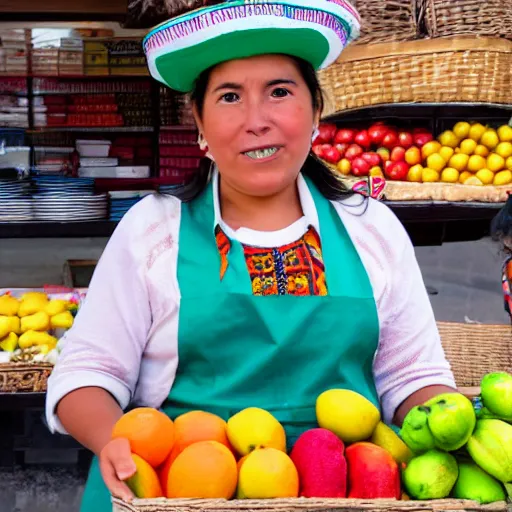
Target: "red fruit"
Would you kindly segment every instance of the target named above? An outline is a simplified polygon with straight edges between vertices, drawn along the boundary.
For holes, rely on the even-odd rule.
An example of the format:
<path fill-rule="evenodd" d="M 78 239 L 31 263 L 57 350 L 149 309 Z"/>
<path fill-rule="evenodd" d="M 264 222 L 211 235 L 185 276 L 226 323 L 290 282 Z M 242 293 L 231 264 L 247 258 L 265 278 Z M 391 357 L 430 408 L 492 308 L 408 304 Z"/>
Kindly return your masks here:
<path fill-rule="evenodd" d="M 386 148 L 385 148 L 382 147 L 377 150 L 377 154 L 380 156 L 382 161 L 385 162 L 389 160 L 390 158 L 390 151 Z"/>
<path fill-rule="evenodd" d="M 336 125 L 328 123 L 321 123 L 318 128 L 319 134 L 314 142 L 315 145 L 325 143 L 332 143 L 337 129 Z"/>
<path fill-rule="evenodd" d="M 380 499 L 385 498 L 398 500 L 401 498 L 400 475 L 398 465 L 390 454 L 382 448 L 369 442 L 360 442 L 351 445 L 346 450 L 346 456 L 348 464 L 348 475 L 349 493 L 348 498 L 369 499 Z"/>
<path fill-rule="evenodd" d="M 354 139 L 355 143 L 366 149 L 370 149 L 371 143 L 370 138 L 367 130 L 362 130 L 356 134 Z"/>
<path fill-rule="evenodd" d="M 388 169 L 390 169 L 392 165 L 394 165 L 395 162 L 393 162 L 390 160 L 384 162 L 384 168 L 385 174 L 387 173 Z"/>
<path fill-rule="evenodd" d="M 388 130 L 383 139 L 382 144 L 385 148 L 392 149 L 396 146 L 398 145 L 398 135 L 396 131 L 392 130 Z"/>
<path fill-rule="evenodd" d="M 321 144 L 317 144 L 312 146 L 312 152 L 317 156 L 320 158 L 322 158 L 323 152 L 323 147 Z"/>
<path fill-rule="evenodd" d="M 405 180 L 409 170 L 410 166 L 404 161 L 394 161 L 386 170 L 386 175 L 389 179 L 401 181 Z"/>
<path fill-rule="evenodd" d="M 405 156 L 405 160 L 410 166 L 415 165 L 421 163 L 422 158 L 421 156 L 421 152 L 419 148 L 415 146 L 414 146 L 406 150 Z"/>
<path fill-rule="evenodd" d="M 377 122 L 372 125 L 368 130 L 370 140 L 373 145 L 380 146 L 386 133 L 390 129 L 382 122 Z"/>
<path fill-rule="evenodd" d="M 345 158 L 349 159 L 347 160 L 352 160 L 357 157 L 361 156 L 363 154 L 363 150 L 359 145 L 355 144 L 351 144 L 347 149 L 345 153 Z"/>
<path fill-rule="evenodd" d="M 362 158 L 369 163 L 371 167 L 379 166 L 381 162 L 381 158 L 377 153 L 373 152 L 366 152 L 361 155 Z"/>
<path fill-rule="evenodd" d="M 428 142 L 432 141 L 434 136 L 430 133 L 419 133 L 414 135 L 414 144 L 420 148 Z"/>
<path fill-rule="evenodd" d="M 340 154 L 341 157 L 343 158 L 347 149 L 349 146 L 348 144 L 344 143 L 338 143 L 333 146 L 337 149 Z"/>
<path fill-rule="evenodd" d="M 399 146 L 396 146 L 391 152 L 390 160 L 394 162 L 400 161 L 404 161 L 405 159 L 405 154 L 406 152 L 404 148 Z"/>
<path fill-rule="evenodd" d="M 430 133 L 429 130 L 423 127 L 417 127 L 413 129 L 413 135 L 426 133 Z"/>
<path fill-rule="evenodd" d="M 346 144 L 350 144 L 354 142 L 355 132 L 355 130 L 351 129 L 344 129 L 344 128 L 338 130 L 335 135 L 334 140 L 335 143 Z"/>
<path fill-rule="evenodd" d="M 335 164 L 337 164 L 341 158 L 340 154 L 336 148 L 332 146 L 331 145 L 328 149 L 324 149 L 323 154 L 323 159 L 330 163 Z"/>
<path fill-rule="evenodd" d="M 356 157 L 352 162 L 352 174 L 355 176 L 367 176 L 369 173 L 371 167 L 370 164 L 361 157 Z"/>
<path fill-rule="evenodd" d="M 407 132 L 400 132 L 398 135 L 399 145 L 406 149 L 412 146 L 413 144 L 413 137 L 411 133 Z"/>
<path fill-rule="evenodd" d="M 311 498 L 346 498 L 346 485 L 347 467 L 344 455 L 344 443 L 334 434 L 327 429 L 316 428 L 304 432 L 297 440 L 290 454 L 299 474 L 300 486 L 300 496 Z"/>

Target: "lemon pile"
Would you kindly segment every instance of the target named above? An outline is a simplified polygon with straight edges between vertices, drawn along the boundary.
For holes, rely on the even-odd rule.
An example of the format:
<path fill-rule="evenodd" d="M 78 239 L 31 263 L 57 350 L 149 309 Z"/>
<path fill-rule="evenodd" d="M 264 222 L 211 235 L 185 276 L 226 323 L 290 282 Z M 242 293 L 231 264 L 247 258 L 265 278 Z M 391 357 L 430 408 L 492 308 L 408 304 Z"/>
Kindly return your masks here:
<path fill-rule="evenodd" d="M 490 185 L 500 186 L 512 183 L 512 127 L 504 124 L 497 129 L 479 123 L 459 122 L 450 130 L 446 130 L 438 136 L 437 140 L 428 142 L 421 148 L 423 163 L 411 167 L 407 177 L 407 181 L 418 182 L 433 182 L 458 183 L 477 186 Z"/>

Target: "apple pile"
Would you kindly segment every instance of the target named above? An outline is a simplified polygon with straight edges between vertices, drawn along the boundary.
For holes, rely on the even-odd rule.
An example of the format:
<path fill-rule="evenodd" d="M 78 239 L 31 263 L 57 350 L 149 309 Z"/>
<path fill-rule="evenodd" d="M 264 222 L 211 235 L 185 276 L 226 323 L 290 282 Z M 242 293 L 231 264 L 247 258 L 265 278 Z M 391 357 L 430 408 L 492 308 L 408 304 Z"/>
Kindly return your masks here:
<path fill-rule="evenodd" d="M 411 131 L 405 130 L 399 130 L 379 120 L 366 129 L 337 128 L 333 123 L 322 123 L 319 128 L 319 134 L 313 143 L 313 151 L 319 158 L 336 167 L 339 172 L 344 175 L 352 175 L 357 177 L 378 176 L 391 180 L 405 181 L 412 166 L 421 164 L 422 160 L 421 148 L 426 144 L 434 139 L 433 134 L 424 128 L 415 128 Z"/>

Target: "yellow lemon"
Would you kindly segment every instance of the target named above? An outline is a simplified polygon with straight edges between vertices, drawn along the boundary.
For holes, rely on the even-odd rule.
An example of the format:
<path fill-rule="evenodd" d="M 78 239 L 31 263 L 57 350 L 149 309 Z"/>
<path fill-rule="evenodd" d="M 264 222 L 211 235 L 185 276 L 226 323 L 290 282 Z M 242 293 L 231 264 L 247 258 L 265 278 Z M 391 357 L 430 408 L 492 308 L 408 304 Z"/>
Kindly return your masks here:
<path fill-rule="evenodd" d="M 464 184 L 466 180 L 473 176 L 473 174 L 472 173 L 468 171 L 465 171 L 461 173 L 459 177 L 459 183 Z"/>
<path fill-rule="evenodd" d="M 507 125 L 503 125 L 498 128 L 497 132 L 501 142 L 512 142 L 512 127 L 511 127 Z"/>
<path fill-rule="evenodd" d="M 452 156 L 450 160 L 448 165 L 453 168 L 459 171 L 460 172 L 465 170 L 468 164 L 469 159 L 469 155 L 463 153 L 459 153 L 459 154 Z"/>
<path fill-rule="evenodd" d="M 447 146 L 443 146 L 439 151 L 439 153 L 443 158 L 446 162 L 448 162 L 454 153 L 456 151 L 452 148 Z"/>
<path fill-rule="evenodd" d="M 435 170 L 439 172 L 440 171 L 446 167 L 446 160 L 438 153 L 434 153 L 427 158 L 427 167 L 431 169 Z"/>
<path fill-rule="evenodd" d="M 510 142 L 500 142 L 496 148 L 495 151 L 496 153 L 506 159 L 511 156 L 512 156 L 512 143 Z"/>
<path fill-rule="evenodd" d="M 471 127 L 469 131 L 469 137 L 477 142 L 479 142 L 482 136 L 485 132 L 487 128 L 480 123 L 476 123 L 471 126 Z"/>
<path fill-rule="evenodd" d="M 482 136 L 480 141 L 482 145 L 486 146 L 490 150 L 495 148 L 499 143 L 499 138 L 497 133 L 496 130 L 492 129 L 487 129 Z"/>
<path fill-rule="evenodd" d="M 506 163 L 506 167 L 507 169 L 512 171 L 512 157 L 508 157 L 510 158 L 507 158 Z"/>
<path fill-rule="evenodd" d="M 476 176 L 472 176 L 465 181 L 464 185 L 477 186 L 483 186 L 483 184 Z"/>
<path fill-rule="evenodd" d="M 466 138 L 469 134 L 471 126 L 468 122 L 457 122 L 453 128 L 453 131 L 458 138 L 462 139 Z"/>
<path fill-rule="evenodd" d="M 435 153 L 439 152 L 439 151 L 442 147 L 442 146 L 439 142 L 435 141 L 429 141 L 429 142 L 425 144 L 422 148 L 422 158 L 425 159 L 429 156 Z"/>
<path fill-rule="evenodd" d="M 440 178 L 439 172 L 435 170 L 428 168 L 424 168 L 422 174 L 422 181 L 425 182 L 438 182 Z"/>
<path fill-rule="evenodd" d="M 500 186 L 510 184 L 512 181 L 512 171 L 508 170 L 504 170 L 504 171 L 497 172 L 494 176 L 493 184 L 496 186 Z"/>
<path fill-rule="evenodd" d="M 448 167 L 443 170 L 441 176 L 441 180 L 442 182 L 451 183 L 457 183 L 457 182 L 459 178 L 459 171 L 453 168 Z"/>
<path fill-rule="evenodd" d="M 414 182 L 420 182 L 422 181 L 422 177 L 423 167 L 421 164 L 419 164 L 412 166 L 409 170 L 407 176 L 407 181 Z"/>
<path fill-rule="evenodd" d="M 460 141 L 456 134 L 452 131 L 450 130 L 446 130 L 441 134 L 439 135 L 438 140 L 442 145 L 443 146 L 447 146 L 453 148 L 457 147 L 459 145 L 459 141 Z"/>
<path fill-rule="evenodd" d="M 487 163 L 485 159 L 481 156 L 477 155 L 472 155 L 469 159 L 467 167 L 468 170 L 472 172 L 476 172 L 486 167 Z"/>
<path fill-rule="evenodd" d="M 482 145 L 477 145 L 474 151 L 474 154 L 477 155 L 484 157 L 487 157 L 489 154 L 489 149 Z"/>
<path fill-rule="evenodd" d="M 464 154 L 471 155 L 474 153 L 477 146 L 477 142 L 472 139 L 464 139 L 460 144 L 460 152 Z"/>
<path fill-rule="evenodd" d="M 493 183 L 494 177 L 494 173 L 490 170 L 485 168 L 478 171 L 475 176 L 485 185 L 487 185 Z"/>
<path fill-rule="evenodd" d="M 496 172 L 502 170 L 505 166 L 505 159 L 501 156 L 495 153 L 491 153 L 487 159 L 487 168 L 493 172 Z"/>

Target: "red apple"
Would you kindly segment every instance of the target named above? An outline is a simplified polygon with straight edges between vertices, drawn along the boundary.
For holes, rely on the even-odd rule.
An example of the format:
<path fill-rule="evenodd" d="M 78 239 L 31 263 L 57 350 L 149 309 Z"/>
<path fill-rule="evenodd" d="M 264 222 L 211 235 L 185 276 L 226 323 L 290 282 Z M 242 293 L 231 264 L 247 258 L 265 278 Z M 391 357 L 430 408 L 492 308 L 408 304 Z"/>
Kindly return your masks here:
<path fill-rule="evenodd" d="M 365 149 L 369 149 L 371 145 L 371 143 L 369 135 L 367 130 L 362 130 L 356 134 L 354 139 L 355 143 L 359 145 L 363 148 Z"/>
<path fill-rule="evenodd" d="M 351 164 L 352 168 L 352 174 L 355 176 L 367 176 L 369 173 L 371 167 L 370 164 L 361 157 L 356 157 L 352 162 Z"/>
<path fill-rule="evenodd" d="M 404 148 L 400 146 L 395 146 L 391 152 L 390 160 L 394 162 L 399 161 L 404 161 L 405 159 L 405 154 L 406 152 Z"/>
<path fill-rule="evenodd" d="M 384 162 L 384 168 L 385 174 L 388 170 L 395 162 L 393 162 L 390 160 Z"/>
<path fill-rule="evenodd" d="M 352 160 L 357 157 L 361 156 L 363 154 L 363 150 L 359 145 L 355 144 L 351 144 L 347 149 L 345 153 L 345 158 L 349 159 L 347 160 Z"/>
<path fill-rule="evenodd" d="M 386 133 L 390 129 L 382 122 L 375 122 L 368 130 L 370 140 L 373 145 L 380 146 Z"/>
<path fill-rule="evenodd" d="M 321 123 L 318 128 L 319 134 L 315 140 L 313 144 L 323 144 L 332 142 L 336 133 L 337 129 L 336 125 L 328 123 Z"/>
<path fill-rule="evenodd" d="M 420 148 L 424 146 L 427 142 L 429 142 L 433 140 L 433 135 L 430 133 L 419 133 L 414 135 L 414 144 Z"/>
<path fill-rule="evenodd" d="M 323 159 L 330 163 L 335 164 L 336 164 L 341 160 L 341 156 L 339 152 L 335 147 L 332 146 L 331 145 L 329 149 L 324 149 L 323 155 Z"/>
<path fill-rule="evenodd" d="M 382 144 L 384 147 L 391 150 L 392 149 L 396 146 L 398 145 L 398 135 L 396 131 L 392 130 L 388 130 L 383 139 Z"/>
<path fill-rule="evenodd" d="M 386 176 L 392 180 L 405 180 L 409 170 L 410 166 L 404 161 L 394 161 L 389 167 L 386 171 Z"/>
<path fill-rule="evenodd" d="M 369 163 L 371 167 L 379 166 L 381 162 L 381 158 L 380 157 L 377 153 L 373 152 L 366 152 L 361 155 L 362 158 Z"/>
<path fill-rule="evenodd" d="M 331 144 L 317 144 L 312 147 L 313 152 L 320 158 L 324 158 L 324 153 L 328 150 L 333 147 Z"/>
<path fill-rule="evenodd" d="M 378 153 L 380 157 L 383 162 L 385 162 L 389 160 L 390 158 L 390 151 L 386 148 L 382 147 L 377 150 L 377 155 Z"/>
<path fill-rule="evenodd" d="M 413 144 L 413 138 L 412 134 L 408 132 L 403 131 L 398 134 L 398 138 L 400 146 L 406 149 L 412 146 Z"/>
<path fill-rule="evenodd" d="M 343 143 L 336 143 L 334 147 L 337 149 L 341 156 L 343 158 L 347 149 L 349 146 L 349 144 Z"/>
<path fill-rule="evenodd" d="M 337 131 L 335 135 L 334 140 L 335 144 L 350 144 L 354 142 L 355 132 L 355 130 L 351 129 L 346 129 L 342 128 Z"/>
<path fill-rule="evenodd" d="M 419 148 L 415 146 L 408 148 L 405 154 L 405 160 L 408 164 L 412 166 L 413 165 L 420 164 L 422 159 L 421 154 L 421 152 Z"/>

